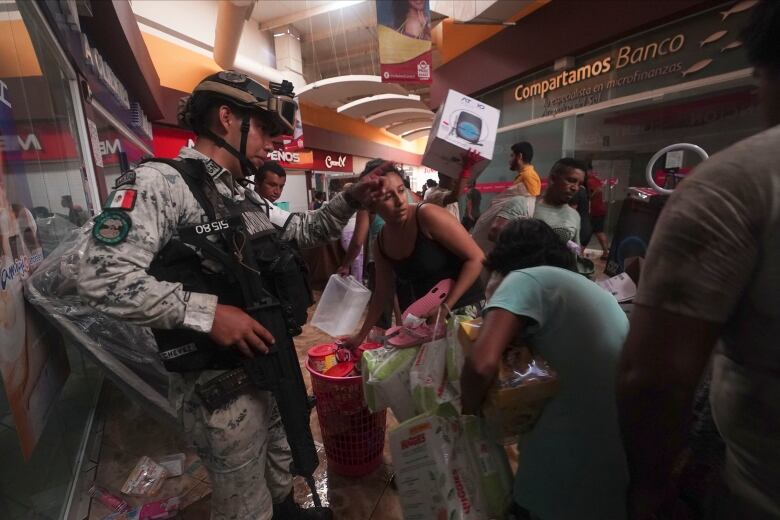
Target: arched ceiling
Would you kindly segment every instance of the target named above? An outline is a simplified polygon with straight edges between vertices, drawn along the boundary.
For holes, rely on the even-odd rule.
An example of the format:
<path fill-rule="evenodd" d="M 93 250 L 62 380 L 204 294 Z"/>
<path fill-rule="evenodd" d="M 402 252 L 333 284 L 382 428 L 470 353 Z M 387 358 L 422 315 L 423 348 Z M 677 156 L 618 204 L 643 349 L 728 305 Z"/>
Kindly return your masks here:
<path fill-rule="evenodd" d="M 418 120 L 405 122 L 400 124 L 391 126 L 386 128 L 386 130 L 396 135 L 401 136 L 410 132 L 424 128 L 428 128 L 432 127 L 430 119 L 426 119 L 422 120 Z"/>
<path fill-rule="evenodd" d="M 420 138 L 428 136 L 431 130 L 431 126 L 429 126 L 412 132 L 402 135 L 403 138 L 410 141 L 413 141 Z"/>
<path fill-rule="evenodd" d="M 358 118 L 366 118 L 372 115 L 394 109 L 413 108 L 427 108 L 425 104 L 421 101 L 419 96 L 415 95 L 381 94 L 356 100 L 341 106 L 337 110 L 338 112 L 351 117 Z"/>
<path fill-rule="evenodd" d="M 407 91 L 403 86 L 393 83 L 382 83 L 380 76 L 366 75 L 348 75 L 324 79 L 308 84 L 300 90 L 297 95 L 302 101 L 334 109 L 358 99 L 384 94 L 406 95 Z"/>
<path fill-rule="evenodd" d="M 396 109 L 383 112 L 365 118 L 366 122 L 372 125 L 384 128 L 408 121 L 414 121 L 424 119 L 433 120 L 434 114 L 429 108 L 409 108 L 407 109 Z"/>

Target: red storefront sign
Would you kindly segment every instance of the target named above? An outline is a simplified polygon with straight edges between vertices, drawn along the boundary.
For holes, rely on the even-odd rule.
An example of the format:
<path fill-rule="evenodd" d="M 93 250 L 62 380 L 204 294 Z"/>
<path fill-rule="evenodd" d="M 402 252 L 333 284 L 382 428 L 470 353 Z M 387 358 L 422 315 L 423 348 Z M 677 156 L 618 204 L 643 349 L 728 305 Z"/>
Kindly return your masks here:
<path fill-rule="evenodd" d="M 0 151 L 11 153 L 18 152 L 17 159 L 24 161 L 58 161 L 75 159 L 79 158 L 75 141 L 70 134 L 58 131 L 55 127 L 43 128 L 38 127 L 35 133 L 23 128 L 17 128 L 18 134 L 0 136 Z"/>
<path fill-rule="evenodd" d="M 353 156 L 349 154 L 344 154 L 319 150 L 314 150 L 314 165 L 313 169 L 319 171 L 353 173 Z"/>
<path fill-rule="evenodd" d="M 353 172 L 353 156 L 349 154 L 343 154 L 321 150 L 301 149 L 290 149 L 283 142 L 275 143 L 276 149 L 269 154 L 269 159 L 278 162 L 284 169 L 303 170 L 314 170 L 332 172 Z M 153 130 L 154 138 L 153 144 L 155 156 L 165 158 L 173 158 L 178 156 L 180 149 L 185 146 L 192 146 L 195 139 L 195 134 L 189 131 L 174 128 L 155 125 Z"/>
<path fill-rule="evenodd" d="M 81 160 L 76 142 L 70 133 L 62 131 L 55 125 L 40 124 L 35 127 L 34 133 L 22 126 L 17 128 L 18 134 L 0 136 L 0 152 L 7 152 L 9 160 L 50 162 Z M 110 132 L 100 136 L 99 144 L 103 165 L 113 165 L 119 163 L 118 153 L 124 151 L 121 141 L 115 132 Z"/>
<path fill-rule="evenodd" d="M 196 135 L 192 132 L 175 128 L 154 125 L 153 130 L 154 139 L 153 140 L 153 150 L 156 157 L 167 158 L 173 158 L 177 157 L 181 148 L 185 146 L 193 146 Z"/>
<path fill-rule="evenodd" d="M 286 169 L 311 170 L 330 172 L 338 172 L 353 173 L 353 156 L 349 154 L 338 153 L 321 150 L 308 150 L 304 149 L 295 151 L 288 151 L 278 148 L 269 154 L 269 159 L 279 162 L 282 167 Z"/>
<path fill-rule="evenodd" d="M 270 153 L 268 157 L 269 159 L 277 162 L 285 169 L 309 170 L 313 168 L 314 162 L 312 151 L 303 149 L 294 151 L 287 151 L 282 148 L 277 148 Z"/>

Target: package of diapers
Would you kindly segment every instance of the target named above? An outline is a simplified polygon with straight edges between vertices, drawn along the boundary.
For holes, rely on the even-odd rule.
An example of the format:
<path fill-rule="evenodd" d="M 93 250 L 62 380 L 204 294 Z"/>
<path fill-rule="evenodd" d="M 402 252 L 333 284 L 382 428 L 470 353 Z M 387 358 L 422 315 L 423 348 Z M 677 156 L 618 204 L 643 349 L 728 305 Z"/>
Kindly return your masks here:
<path fill-rule="evenodd" d="M 364 395 L 367 406 L 373 413 L 390 407 L 398 421 L 405 421 L 416 415 L 410 389 L 410 370 L 420 347 L 401 349 L 383 347 L 378 349 L 364 351 L 361 360 L 361 371 L 363 378 Z"/>
<path fill-rule="evenodd" d="M 390 432 L 390 445 L 402 509 L 406 520 L 444 519 L 449 520 L 471 520 L 504 519 L 510 502 L 512 478 L 505 452 L 486 437 L 480 419 L 468 416 L 460 416 L 452 404 L 443 404 L 435 412 L 421 415 L 399 425 Z"/>

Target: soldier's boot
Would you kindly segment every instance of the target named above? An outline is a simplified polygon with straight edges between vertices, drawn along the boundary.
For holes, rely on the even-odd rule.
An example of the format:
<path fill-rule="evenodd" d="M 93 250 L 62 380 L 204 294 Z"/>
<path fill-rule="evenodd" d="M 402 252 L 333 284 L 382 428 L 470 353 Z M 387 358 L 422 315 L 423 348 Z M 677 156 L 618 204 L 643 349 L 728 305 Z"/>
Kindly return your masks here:
<path fill-rule="evenodd" d="M 272 520 L 332 520 L 333 516 L 330 508 L 324 507 L 301 508 L 298 504 L 294 502 L 292 491 L 281 504 L 273 504 L 273 516 Z"/>

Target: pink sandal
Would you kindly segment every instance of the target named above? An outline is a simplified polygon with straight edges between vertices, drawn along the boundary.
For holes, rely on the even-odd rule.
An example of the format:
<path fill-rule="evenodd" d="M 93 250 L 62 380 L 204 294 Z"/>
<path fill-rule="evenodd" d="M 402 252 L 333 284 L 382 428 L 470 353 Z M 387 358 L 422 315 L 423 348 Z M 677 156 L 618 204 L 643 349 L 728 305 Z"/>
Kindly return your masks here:
<path fill-rule="evenodd" d="M 442 304 L 449 294 L 455 282 L 453 279 L 445 279 L 436 284 L 427 294 L 410 305 L 402 314 L 402 319 L 405 319 L 408 314 L 418 317 L 425 316 Z"/>
<path fill-rule="evenodd" d="M 415 326 L 395 326 L 387 329 L 385 336 L 388 344 L 396 348 L 407 348 L 423 344 L 443 335 L 441 330 L 434 333 L 433 326 L 425 323 Z M 426 315 L 440 306 L 448 295 L 454 283 L 454 279 L 445 279 L 436 284 L 427 294 L 413 303 L 403 312 L 402 317 L 404 322 L 409 315 L 417 317 Z"/>
<path fill-rule="evenodd" d="M 440 324 L 438 330 L 434 331 L 435 326 L 425 323 L 416 327 L 400 326 L 388 329 L 387 344 L 395 348 L 409 348 L 424 344 L 442 337 L 446 334 L 446 325 Z"/>

